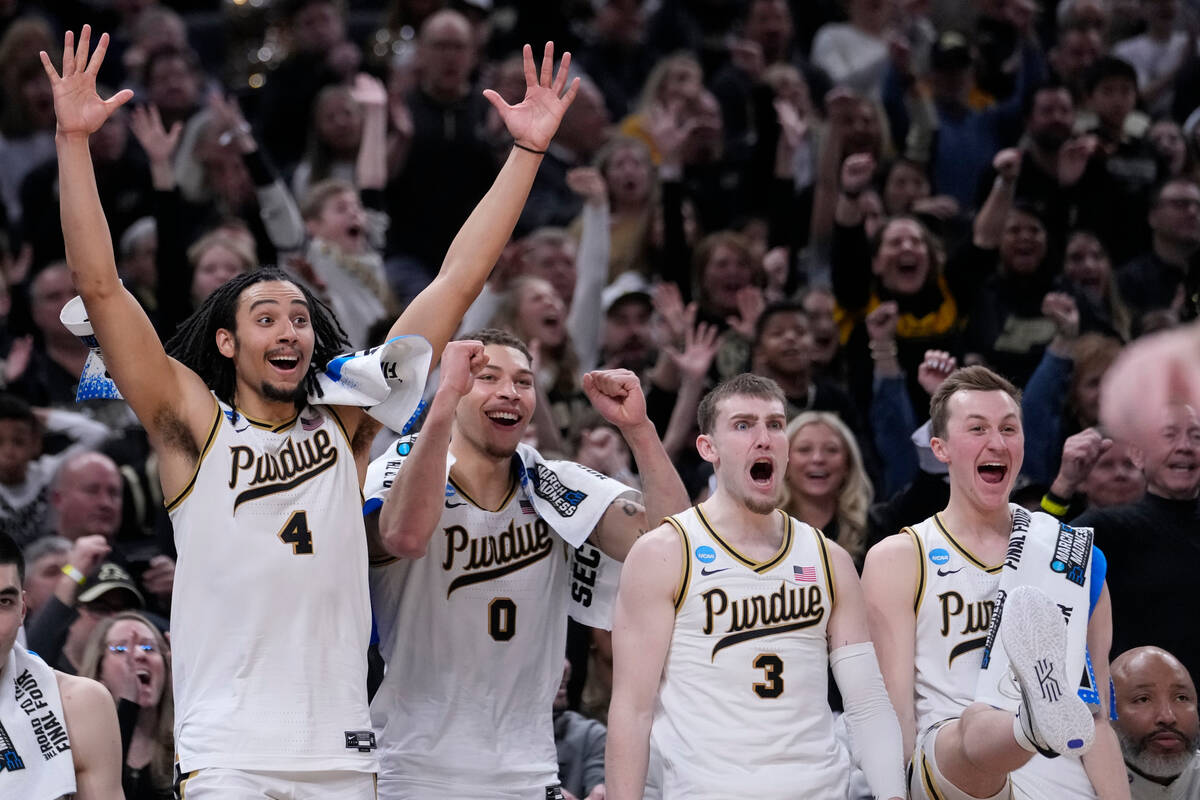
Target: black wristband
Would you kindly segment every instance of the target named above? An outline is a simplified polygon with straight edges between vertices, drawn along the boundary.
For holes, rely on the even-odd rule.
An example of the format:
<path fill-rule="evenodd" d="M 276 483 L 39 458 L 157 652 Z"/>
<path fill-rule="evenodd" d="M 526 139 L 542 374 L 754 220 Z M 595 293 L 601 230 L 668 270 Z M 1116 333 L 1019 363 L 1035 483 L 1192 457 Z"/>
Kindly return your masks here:
<path fill-rule="evenodd" d="M 514 141 L 513 146 L 517 148 L 534 154 L 543 155 L 547 154 L 547 151 L 543 150 L 539 150 L 523 145 L 518 142 Z"/>

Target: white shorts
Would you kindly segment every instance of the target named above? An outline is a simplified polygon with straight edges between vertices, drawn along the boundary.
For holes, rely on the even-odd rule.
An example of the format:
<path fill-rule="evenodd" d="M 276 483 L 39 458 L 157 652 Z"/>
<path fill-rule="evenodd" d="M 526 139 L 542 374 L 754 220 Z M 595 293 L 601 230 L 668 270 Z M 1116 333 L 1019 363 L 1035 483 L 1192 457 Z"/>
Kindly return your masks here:
<path fill-rule="evenodd" d="M 175 792 L 176 800 L 377 800 L 375 773 L 344 771 L 307 772 L 254 771 L 214 767 L 197 770 L 177 777 Z"/>
<path fill-rule="evenodd" d="M 935 745 L 937 734 L 941 727 L 954 720 L 948 719 L 931 725 L 919 734 L 916 741 L 912 760 L 908 768 L 907 781 L 910 800 L 1009 800 L 1013 797 L 1011 780 L 1007 780 L 1000 792 L 988 798 L 975 798 L 959 789 L 943 776 L 937 763 Z"/>

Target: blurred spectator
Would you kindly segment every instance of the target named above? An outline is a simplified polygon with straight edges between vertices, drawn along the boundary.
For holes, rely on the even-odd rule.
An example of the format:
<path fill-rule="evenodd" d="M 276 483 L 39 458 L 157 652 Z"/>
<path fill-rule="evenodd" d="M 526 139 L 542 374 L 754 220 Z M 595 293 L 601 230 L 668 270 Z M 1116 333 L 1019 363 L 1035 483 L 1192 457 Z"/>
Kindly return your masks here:
<path fill-rule="evenodd" d="M 122 736 L 122 786 L 126 800 L 165 800 L 173 795 L 175 757 L 173 743 L 174 714 L 169 649 L 163 635 L 148 618 L 137 612 L 125 611 L 104 619 L 93 630 L 82 656 L 79 675 L 100 681 L 108 690 L 117 706 Z"/>
<path fill-rule="evenodd" d="M 548 225 L 562 226 L 567 224 L 579 213 L 581 202 L 567 184 L 566 174 L 571 168 L 592 162 L 610 136 L 611 118 L 599 89 L 589 77 L 582 76 L 577 97 L 565 114 L 557 134 L 541 166 L 522 215 L 518 230 L 528 231 Z"/>
<path fill-rule="evenodd" d="M 1136 327 L 1145 313 L 1182 304 L 1191 261 L 1200 250 L 1200 185 L 1186 177 L 1168 179 L 1152 194 L 1147 219 L 1152 235 L 1150 249 L 1137 256 L 1120 268 L 1117 277 L 1122 297 L 1129 304 Z"/>
<path fill-rule="evenodd" d="M 867 96 L 878 96 L 888 59 L 888 44 L 885 37 L 892 9 L 888 0 L 850 0 L 847 4 L 849 20 L 845 23 L 829 22 L 818 30 L 812 44 L 811 56 L 813 64 L 823 70 L 834 84 L 848 87 Z"/>
<path fill-rule="evenodd" d="M 1113 649 L 1116 653 L 1139 645 L 1154 645 L 1175 653 L 1190 673 L 1200 665 L 1200 647 L 1188 627 L 1179 623 L 1200 613 L 1200 601 L 1190 585 L 1200 566 L 1194 542 L 1200 515 L 1200 419 L 1191 407 L 1176 405 L 1162 412 L 1159 438 L 1143 442 L 1138 460 L 1146 476 L 1147 492 L 1143 499 L 1131 505 L 1088 510 L 1071 524 L 1094 528 L 1096 545 L 1107 555 L 1109 567 L 1107 580 L 1113 607 Z"/>
<path fill-rule="evenodd" d="M 358 47 L 347 39 L 344 0 L 283 0 L 275 5 L 288 45 L 288 55 L 270 75 L 261 93 L 258 115 L 263 145 L 278 163 L 285 166 L 296 163 L 303 154 L 304 138 L 296 132 L 306 130 L 316 95 L 324 85 L 346 81 L 358 72 L 362 57 Z"/>
<path fill-rule="evenodd" d="M 115 564 L 103 561 L 109 549 L 101 536 L 88 536 L 75 542 L 53 592 L 38 613 L 27 620 L 28 646 L 53 667 L 68 674 L 79 674 L 84 665 L 84 655 L 93 630 L 106 618 L 123 611 L 144 608 L 144 598 L 127 571 Z M 84 578 L 82 584 L 76 576 Z"/>
<path fill-rule="evenodd" d="M 653 305 L 650 288 L 643 277 L 636 273 L 623 273 L 605 289 L 601 296 L 601 303 L 604 319 L 599 363 L 603 369 L 624 368 L 642 374 L 654 361 L 654 334 L 652 326 Z"/>
<path fill-rule="evenodd" d="M 554 734 L 559 766 L 559 775 L 564 797 L 570 800 L 603 800 L 605 796 L 604 781 L 604 759 L 606 739 L 606 731 L 604 725 L 567 708 L 567 686 L 571 672 L 570 662 L 564 659 L 564 669 L 563 678 L 554 701 L 553 712 Z"/>
<path fill-rule="evenodd" d="M 1070 291 L 1080 312 L 1081 329 L 1096 331 L 1127 341 L 1132 337 L 1132 315 L 1121 294 L 1108 253 L 1097 236 L 1086 229 L 1071 231 L 1066 244 L 1063 271 L 1064 284 Z"/>
<path fill-rule="evenodd" d="M 102 536 L 111 544 L 121 521 L 122 491 L 122 479 L 117 465 L 109 458 L 101 453 L 88 451 L 73 454 L 64 460 L 55 476 L 50 498 L 50 506 L 54 513 L 54 523 L 51 532 L 72 541 L 89 536 Z"/>
<path fill-rule="evenodd" d="M 138 12 L 133 24 L 131 40 L 121 55 L 119 67 L 123 69 L 126 80 L 109 80 L 119 85 L 128 85 L 130 78 L 137 76 L 143 87 L 148 83 L 145 70 L 149 54 L 168 47 L 184 51 L 189 47 L 187 26 L 182 16 L 174 10 L 163 5 L 151 5 Z M 108 69 L 106 77 L 118 68 L 117 59 L 106 59 L 104 69 Z"/>
<path fill-rule="evenodd" d="M 694 103 L 703 88 L 703 74 L 701 66 L 695 55 L 689 52 L 679 52 L 661 58 L 654 66 L 645 81 L 636 108 L 620 122 L 620 130 L 623 134 L 641 139 L 650 148 L 655 164 L 659 163 L 661 157 L 649 127 L 651 114 L 656 109 L 680 109 Z"/>
<path fill-rule="evenodd" d="M 472 91 L 469 81 L 474 64 L 471 27 L 464 15 L 443 9 L 426 18 L 418 34 L 418 87 L 408 95 L 407 106 L 413 125 L 412 142 L 402 171 L 388 184 L 386 210 L 391 220 L 388 253 L 400 257 L 397 263 L 388 267 L 393 284 L 410 283 L 403 290 L 410 298 L 435 274 L 454 235 L 498 172 L 484 128 L 491 107 L 481 95 Z M 434 186 L 453 187 L 453 191 L 429 191 Z"/>
<path fill-rule="evenodd" d="M 130 137 L 128 114 L 122 109 L 112 114 L 100 129 L 89 138 L 96 175 L 97 190 L 106 209 L 110 233 L 115 241 L 119 241 L 124 231 L 138 219 L 151 213 L 151 182 L 146 167 Z M 50 159 L 28 172 L 21 185 L 20 196 L 25 215 L 23 225 L 24 239 L 33 246 L 33 266 L 35 270 L 48 263 L 65 258 L 61 226 L 58 190 L 58 165 L 56 159 Z"/>
<path fill-rule="evenodd" d="M 63 575 L 62 570 L 68 563 L 73 544 L 62 536 L 43 536 L 22 549 L 26 565 L 26 577 L 24 585 L 27 618 L 31 619 L 45 604 L 54 592 L 59 580 Z"/>
<path fill-rule="evenodd" d="M 316 96 L 306 152 L 293 174 L 291 185 L 293 197 L 304 199 L 313 185 L 331 178 L 354 182 L 355 164 L 363 129 L 363 113 L 348 87 L 333 84 L 322 89 Z"/>
<path fill-rule="evenodd" d="M 1180 0 L 1140 0 L 1139 9 L 1146 26 L 1145 32 L 1118 42 L 1112 47 L 1112 54 L 1130 63 L 1137 72 L 1138 89 L 1147 112 L 1154 116 L 1169 113 L 1173 100 L 1173 88 L 1177 74 L 1191 53 L 1196 53 L 1195 35 L 1181 30 L 1178 24 L 1181 8 Z"/>
<path fill-rule="evenodd" d="M 16 225 L 22 218 L 20 189 L 26 175 L 33 169 L 54 158 L 54 137 L 55 120 L 51 90 L 38 56 L 39 51 L 54 52 L 55 36 L 43 18 L 30 15 L 11 22 L 0 41 L 0 133 L 0 196 L 9 222 Z"/>
<path fill-rule="evenodd" d="M 787 493 L 783 508 L 789 515 L 813 526 L 846 549 L 860 570 L 866 550 L 867 532 L 867 513 L 874 495 L 872 485 L 865 471 L 862 456 L 851 430 L 835 414 L 819 411 L 806 411 L 793 418 L 787 429 L 789 451 L 785 481 Z"/>
<path fill-rule="evenodd" d="M 1084 23 L 1074 22 L 1060 28 L 1057 42 L 1048 52 L 1048 60 L 1051 68 L 1058 81 L 1069 89 L 1076 103 L 1084 103 L 1087 94 L 1086 78 L 1093 65 L 1105 51 L 1103 39 L 1095 27 Z"/>
<path fill-rule="evenodd" d="M 639 140 L 621 135 L 609 141 L 596 157 L 596 167 L 605 185 L 596 190 L 603 190 L 610 205 L 610 251 L 607 277 L 611 281 L 624 272 L 635 271 L 646 275 L 650 272 L 649 255 L 653 218 L 658 205 L 659 192 L 655 169 L 649 149 Z M 577 236 L 583 220 L 576 220 L 569 227 Z"/>
<path fill-rule="evenodd" d="M 52 483 L 61 464 L 81 451 L 98 447 L 111 433 L 107 427 L 80 414 L 61 410 L 34 409 L 15 395 L 0 394 L 0 531 L 6 533 L 22 548 L 47 532 Z M 66 450 L 55 454 L 42 454 L 43 434 L 64 435 L 71 444 Z"/>
<path fill-rule="evenodd" d="M 654 51 L 645 45 L 645 0 L 605 0 L 597 6 L 595 15 L 586 29 L 585 39 L 578 51 L 578 64 L 585 74 L 592 78 L 603 95 L 611 119 L 620 119 L 630 111 L 654 64 Z"/>
<path fill-rule="evenodd" d="M 176 122 L 186 122 L 201 108 L 202 92 L 204 85 L 203 74 L 196 54 L 187 47 L 169 44 L 147 51 L 142 72 L 146 89 L 146 99 L 158 109 L 167 128 Z"/>
<path fill-rule="evenodd" d="M 62 307 L 76 295 L 69 269 L 65 263 L 60 262 L 46 267 L 33 278 L 29 288 L 30 309 L 36 333 L 37 340 L 28 366 L 20 379 L 9 388 L 36 407 L 71 406 L 75 400 L 76 387 L 88 354 L 88 348 L 61 324 L 59 317 Z"/>

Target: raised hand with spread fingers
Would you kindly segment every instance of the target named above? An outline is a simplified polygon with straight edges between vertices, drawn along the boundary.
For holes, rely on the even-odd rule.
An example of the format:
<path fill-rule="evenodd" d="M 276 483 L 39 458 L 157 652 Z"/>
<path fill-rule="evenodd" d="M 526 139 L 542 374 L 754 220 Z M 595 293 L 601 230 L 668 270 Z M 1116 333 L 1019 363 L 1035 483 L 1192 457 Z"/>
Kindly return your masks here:
<path fill-rule="evenodd" d="M 573 79 L 568 87 L 567 80 L 571 57 L 569 52 L 564 54 L 556 74 L 554 70 L 554 47 L 552 42 L 546 42 L 540 73 L 535 71 L 532 49 L 528 44 L 523 47 L 523 64 L 526 81 L 526 92 L 522 102 L 510 106 L 495 90 L 487 89 L 483 93 L 496 110 L 518 147 L 531 151 L 545 152 L 564 115 L 578 91 L 579 78 Z"/>

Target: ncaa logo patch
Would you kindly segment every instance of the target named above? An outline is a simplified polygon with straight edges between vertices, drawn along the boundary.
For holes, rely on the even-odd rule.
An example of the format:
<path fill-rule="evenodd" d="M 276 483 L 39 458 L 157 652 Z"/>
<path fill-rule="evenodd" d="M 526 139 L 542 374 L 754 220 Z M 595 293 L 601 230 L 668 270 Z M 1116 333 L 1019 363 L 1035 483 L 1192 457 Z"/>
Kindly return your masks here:
<path fill-rule="evenodd" d="M 943 548 L 937 548 L 930 551 L 928 555 L 930 561 L 936 565 L 945 565 L 950 559 L 950 554 Z"/>
<path fill-rule="evenodd" d="M 699 546 L 694 552 L 698 561 L 705 564 L 712 563 L 716 558 L 716 554 L 713 548 L 706 546 Z"/>

